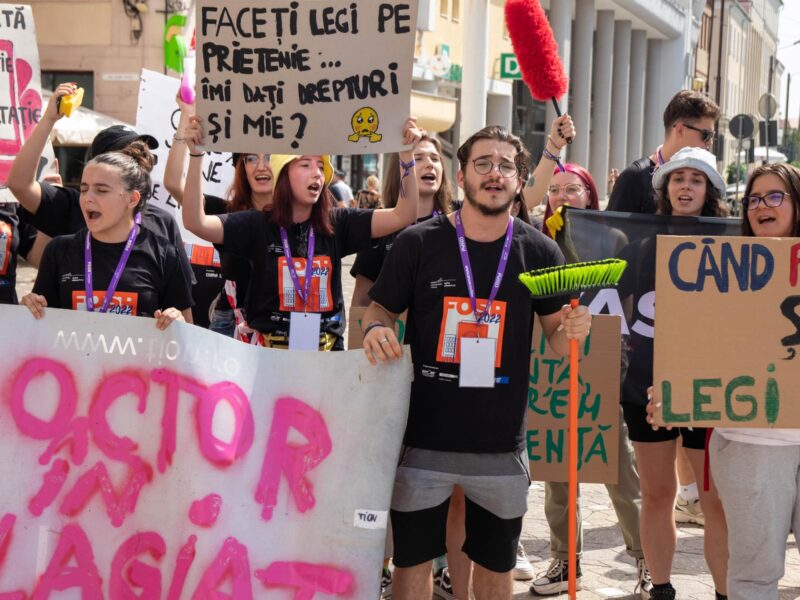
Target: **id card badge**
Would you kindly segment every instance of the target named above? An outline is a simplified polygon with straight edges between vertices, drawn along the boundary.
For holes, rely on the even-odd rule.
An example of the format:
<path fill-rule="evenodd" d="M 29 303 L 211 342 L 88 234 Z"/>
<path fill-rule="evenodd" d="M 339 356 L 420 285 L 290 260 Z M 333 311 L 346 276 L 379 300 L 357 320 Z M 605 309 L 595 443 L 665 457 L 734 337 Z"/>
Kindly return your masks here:
<path fill-rule="evenodd" d="M 496 339 L 471 337 L 463 337 L 459 339 L 460 347 L 460 362 L 459 387 L 471 387 L 490 388 L 495 386 Z"/>
<path fill-rule="evenodd" d="M 314 351 L 318 351 L 320 338 L 321 317 L 321 313 L 292 312 L 290 316 L 289 343 L 288 350 Z"/>

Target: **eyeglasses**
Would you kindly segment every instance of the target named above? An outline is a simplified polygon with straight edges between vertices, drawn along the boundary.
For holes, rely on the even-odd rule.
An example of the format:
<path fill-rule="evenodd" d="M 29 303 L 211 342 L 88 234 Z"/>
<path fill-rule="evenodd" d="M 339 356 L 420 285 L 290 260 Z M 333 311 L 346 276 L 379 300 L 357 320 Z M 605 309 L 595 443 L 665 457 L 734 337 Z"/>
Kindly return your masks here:
<path fill-rule="evenodd" d="M 761 201 L 766 207 L 777 208 L 783 203 L 783 198 L 790 194 L 783 192 L 775 191 L 767 193 L 763 196 L 753 195 L 743 197 L 743 204 L 747 210 L 755 210 Z"/>
<path fill-rule="evenodd" d="M 262 155 L 256 154 L 245 154 L 242 158 L 243 162 L 248 165 L 253 166 L 258 165 Z M 263 154 L 263 160 L 264 164 L 268 166 L 270 159 L 270 154 Z"/>
<path fill-rule="evenodd" d="M 554 185 L 548 186 L 547 193 L 550 196 L 555 196 L 561 193 L 562 188 L 566 196 L 577 197 L 586 191 L 585 187 L 579 184 L 567 184 L 563 186 Z"/>
<path fill-rule="evenodd" d="M 507 161 L 503 161 L 499 163 L 494 163 L 490 160 L 484 158 L 480 158 L 472 161 L 474 169 L 479 175 L 486 175 L 492 172 L 495 166 L 497 166 L 499 172 L 502 177 L 506 178 L 515 177 L 518 173 L 518 169 L 514 162 Z"/>
<path fill-rule="evenodd" d="M 687 123 L 683 123 L 684 126 L 692 130 L 700 133 L 702 141 L 706 143 L 710 141 L 716 137 L 716 133 L 712 130 L 701 128 L 696 127 Z"/>

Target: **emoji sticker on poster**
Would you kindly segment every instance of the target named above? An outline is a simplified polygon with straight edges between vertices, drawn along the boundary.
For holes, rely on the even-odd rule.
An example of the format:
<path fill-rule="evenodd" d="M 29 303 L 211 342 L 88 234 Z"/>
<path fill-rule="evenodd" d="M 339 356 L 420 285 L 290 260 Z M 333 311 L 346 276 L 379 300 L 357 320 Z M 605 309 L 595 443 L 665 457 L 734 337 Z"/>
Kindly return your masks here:
<path fill-rule="evenodd" d="M 370 144 L 381 141 L 382 135 L 376 132 L 379 126 L 379 120 L 378 115 L 375 110 L 369 107 L 363 107 L 354 113 L 351 120 L 351 125 L 354 133 L 348 136 L 348 140 L 352 142 L 358 142 L 361 137 L 369 137 Z"/>

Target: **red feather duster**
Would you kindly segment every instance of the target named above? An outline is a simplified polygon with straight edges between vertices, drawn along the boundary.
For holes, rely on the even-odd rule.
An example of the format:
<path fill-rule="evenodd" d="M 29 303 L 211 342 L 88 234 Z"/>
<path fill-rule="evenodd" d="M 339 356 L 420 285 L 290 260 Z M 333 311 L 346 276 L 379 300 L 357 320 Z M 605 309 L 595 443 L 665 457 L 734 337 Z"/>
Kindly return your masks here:
<path fill-rule="evenodd" d="M 558 47 L 546 15 L 538 0 L 505 0 L 505 18 L 512 45 L 518 61 L 523 79 L 529 88 L 533 97 L 541 101 L 559 98 L 566 94 L 568 87 L 568 80 L 558 53 Z"/>

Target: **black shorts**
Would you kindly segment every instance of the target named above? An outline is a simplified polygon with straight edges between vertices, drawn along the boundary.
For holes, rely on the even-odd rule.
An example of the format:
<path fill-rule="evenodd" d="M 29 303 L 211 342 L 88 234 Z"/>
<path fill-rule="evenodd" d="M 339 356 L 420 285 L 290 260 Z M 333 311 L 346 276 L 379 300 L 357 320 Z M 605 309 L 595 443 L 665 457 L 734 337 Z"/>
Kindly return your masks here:
<path fill-rule="evenodd" d="M 706 428 L 673 427 L 670 431 L 661 426 L 657 431 L 652 430 L 652 425 L 646 422 L 647 413 L 644 406 L 624 402 L 622 405 L 624 417 L 628 430 L 629 439 L 634 442 L 650 443 L 674 440 L 681 436 L 683 447 L 690 449 L 705 450 Z"/>
<path fill-rule="evenodd" d="M 508 519 L 501 519 L 466 497 L 466 539 L 462 549 L 472 561 L 491 571 L 502 573 L 510 571 L 515 565 L 517 548 L 521 532 L 523 517 Z M 391 511 L 392 528 L 394 541 L 394 555 L 392 560 L 397 567 L 412 567 L 431 560 L 446 553 L 446 525 L 450 498 L 436 507 L 411 512 Z"/>

